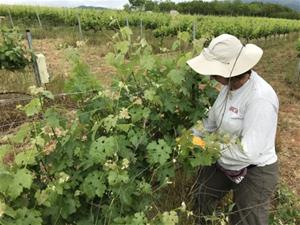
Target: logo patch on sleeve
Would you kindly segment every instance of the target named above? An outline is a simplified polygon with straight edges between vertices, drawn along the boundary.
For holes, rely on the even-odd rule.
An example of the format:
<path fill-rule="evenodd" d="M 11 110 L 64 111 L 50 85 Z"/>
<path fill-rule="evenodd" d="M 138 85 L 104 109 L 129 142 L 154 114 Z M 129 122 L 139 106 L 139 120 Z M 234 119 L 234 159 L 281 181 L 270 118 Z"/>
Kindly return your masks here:
<path fill-rule="evenodd" d="M 229 111 L 234 112 L 232 113 L 238 114 L 238 108 L 236 108 L 232 106 L 230 106 Z"/>

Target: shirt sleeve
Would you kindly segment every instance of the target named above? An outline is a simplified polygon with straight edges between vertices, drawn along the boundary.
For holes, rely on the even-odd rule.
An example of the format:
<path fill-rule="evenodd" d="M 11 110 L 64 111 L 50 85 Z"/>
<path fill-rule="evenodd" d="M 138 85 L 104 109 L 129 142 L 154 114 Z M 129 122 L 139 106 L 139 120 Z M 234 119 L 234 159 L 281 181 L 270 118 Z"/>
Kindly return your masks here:
<path fill-rule="evenodd" d="M 216 131 L 217 127 L 218 127 L 217 123 L 216 112 L 216 108 L 220 101 L 225 98 L 227 94 L 227 90 L 228 88 L 227 86 L 223 86 L 221 89 L 219 94 L 212 107 L 209 109 L 208 116 L 207 118 L 203 119 L 203 123 L 205 130 L 209 132 L 213 132 Z"/>
<path fill-rule="evenodd" d="M 242 127 L 241 145 L 233 144 L 228 146 L 222 145 L 223 150 L 221 157 L 218 162 L 226 169 L 239 170 L 251 164 L 256 164 L 259 158 L 265 154 L 269 150 L 273 148 L 275 144 L 275 140 L 277 124 L 278 112 L 278 108 L 268 101 L 264 99 L 258 99 L 253 101 L 247 106 Z"/>

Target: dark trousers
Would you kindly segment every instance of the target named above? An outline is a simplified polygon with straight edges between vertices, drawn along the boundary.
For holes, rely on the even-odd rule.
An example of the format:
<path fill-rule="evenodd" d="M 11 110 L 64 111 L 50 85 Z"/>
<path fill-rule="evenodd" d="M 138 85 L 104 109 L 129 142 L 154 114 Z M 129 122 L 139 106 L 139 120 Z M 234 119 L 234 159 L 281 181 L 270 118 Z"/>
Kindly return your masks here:
<path fill-rule="evenodd" d="M 204 167 L 199 170 L 198 183 L 195 193 L 195 210 L 199 217 L 198 224 L 203 225 L 211 224 L 211 222 L 206 221 L 205 217 L 211 215 L 214 211 L 218 203 L 229 191 L 233 190 L 233 199 L 235 204 L 233 209 L 229 216 L 230 222 L 231 225 L 268 225 L 268 211 L 270 200 L 278 182 L 278 167 L 276 163 L 262 167 L 253 167 L 248 170 L 247 174 L 240 184 L 236 184 L 229 179 L 214 165 L 208 167 Z"/>

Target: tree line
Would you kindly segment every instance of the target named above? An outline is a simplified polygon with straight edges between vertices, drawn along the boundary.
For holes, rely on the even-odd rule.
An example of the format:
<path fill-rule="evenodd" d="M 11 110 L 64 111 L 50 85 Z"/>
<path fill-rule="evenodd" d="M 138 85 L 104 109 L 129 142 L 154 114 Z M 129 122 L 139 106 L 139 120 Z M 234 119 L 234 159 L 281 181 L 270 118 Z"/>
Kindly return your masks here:
<path fill-rule="evenodd" d="M 162 1 L 142 0 L 129 0 L 129 4 L 124 5 L 124 10 L 140 10 L 147 11 L 164 12 L 168 12 L 172 10 L 176 10 L 180 13 L 187 14 L 216 15 L 241 16 L 253 16 L 266 17 L 279 18 L 296 19 L 300 19 L 300 13 L 296 12 L 296 11 L 285 6 L 280 5 L 271 3 L 266 3 L 258 2 L 254 1 L 250 3 L 244 3 L 240 0 L 229 0 L 221 1 L 205 2 L 201 0 L 195 0 L 187 2 L 182 2 L 176 3 L 169 0 Z"/>

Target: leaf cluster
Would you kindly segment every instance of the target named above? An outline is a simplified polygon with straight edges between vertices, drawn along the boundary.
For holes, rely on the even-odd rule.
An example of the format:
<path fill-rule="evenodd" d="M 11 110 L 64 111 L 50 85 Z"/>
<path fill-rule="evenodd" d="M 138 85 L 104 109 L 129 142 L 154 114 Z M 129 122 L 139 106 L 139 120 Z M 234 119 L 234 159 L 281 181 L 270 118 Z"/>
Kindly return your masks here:
<path fill-rule="evenodd" d="M 0 175 L 0 224 L 21 224 L 25 225 L 54 224 L 89 224 L 130 225 L 134 224 L 173 225 L 179 223 L 178 208 L 168 212 L 154 208 L 154 202 L 159 199 L 162 190 L 169 185 L 177 169 L 184 167 L 195 171 L 195 166 L 213 164 L 217 158 L 217 149 L 206 149 L 204 154 L 198 154 L 192 159 L 181 151 L 176 139 L 197 121 L 205 116 L 207 109 L 216 96 L 216 91 L 210 80 L 202 78 L 187 67 L 186 60 L 193 56 L 193 52 L 179 51 L 189 39 L 187 32 L 180 34 L 173 50 L 163 50 L 168 53 L 158 55 L 152 54 L 152 48 L 143 38 L 133 43 L 131 30 L 127 27 L 122 29 L 113 38 L 112 50 L 105 58 L 116 69 L 116 76 L 110 88 L 104 89 L 80 61 L 75 60 L 75 68 L 66 86 L 68 92 L 80 92 L 78 97 L 74 98 L 78 106 L 77 110 L 70 110 L 56 106 L 46 107 L 44 103 L 47 99 L 54 99 L 52 94 L 40 88 L 32 88 L 33 100 L 21 109 L 30 117 L 42 117 L 42 120 L 23 125 L 16 134 L 7 137 L 9 145 L 1 146 L 3 151 Z M 199 90 L 199 82 L 203 85 Z M 9 162 L 5 159 L 10 156 Z"/>
<path fill-rule="evenodd" d="M 29 63 L 30 62 L 28 58 L 29 54 L 28 50 L 23 46 L 22 41 L 22 35 L 15 29 L 9 29 L 4 27 L 0 29 L 0 69 L 15 70 L 24 69 Z"/>

